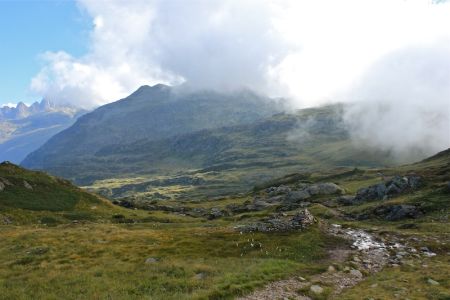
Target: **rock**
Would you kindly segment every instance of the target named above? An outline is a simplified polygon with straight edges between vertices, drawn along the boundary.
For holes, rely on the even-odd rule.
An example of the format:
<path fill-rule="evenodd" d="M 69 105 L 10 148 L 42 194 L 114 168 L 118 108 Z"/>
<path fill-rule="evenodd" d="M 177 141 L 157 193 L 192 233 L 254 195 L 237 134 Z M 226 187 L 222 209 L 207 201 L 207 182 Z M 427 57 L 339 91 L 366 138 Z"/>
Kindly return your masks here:
<path fill-rule="evenodd" d="M 301 191 L 295 191 L 291 192 L 287 195 L 286 200 L 289 202 L 298 202 L 303 201 L 310 198 L 311 196 L 308 191 L 303 190 Z"/>
<path fill-rule="evenodd" d="M 33 188 L 28 182 L 24 180 L 23 183 L 25 188 L 29 190 L 33 190 Z"/>
<path fill-rule="evenodd" d="M 416 206 L 410 205 L 392 205 L 394 206 L 389 206 L 387 210 L 387 214 L 385 217 L 385 219 L 390 221 L 394 221 L 406 218 L 416 218 L 423 214 L 421 212 Z"/>
<path fill-rule="evenodd" d="M 211 208 L 210 213 L 209 211 L 208 219 L 211 220 L 216 219 L 222 217 L 226 215 L 226 211 L 223 211 L 218 208 Z"/>
<path fill-rule="evenodd" d="M 272 231 L 282 232 L 294 230 L 301 230 L 306 228 L 316 221 L 314 217 L 307 209 L 305 209 L 290 217 L 286 215 L 278 214 L 274 214 L 268 217 L 261 219 L 261 221 L 256 223 L 245 225 L 235 227 L 235 229 L 243 232 L 274 232 Z"/>
<path fill-rule="evenodd" d="M 336 271 L 335 267 L 331 265 L 330 265 L 327 270 L 328 272 L 332 273 Z"/>
<path fill-rule="evenodd" d="M 374 200 L 378 200 L 383 199 L 386 193 L 386 186 L 383 182 L 379 184 L 375 185 L 364 188 L 359 189 L 356 194 L 355 199 L 354 198 L 355 203 L 360 203 Z"/>
<path fill-rule="evenodd" d="M 337 198 L 337 202 L 342 205 L 353 205 L 357 203 L 354 196 L 345 195 Z"/>
<path fill-rule="evenodd" d="M 306 281 L 307 280 L 303 277 L 299 276 L 298 277 L 297 276 L 298 280 L 302 281 Z"/>
<path fill-rule="evenodd" d="M 4 183 L 1 181 L 0 182 L 0 192 L 2 192 L 5 188 L 6 187 Z"/>
<path fill-rule="evenodd" d="M 160 260 L 158 259 L 160 258 L 150 257 L 146 259 L 145 262 L 147 264 L 151 264 L 156 263 Z"/>
<path fill-rule="evenodd" d="M 292 190 L 287 186 L 281 185 L 277 187 L 270 187 L 266 189 L 266 194 L 267 192 L 269 196 L 274 196 L 282 194 L 286 194 L 290 192 Z"/>
<path fill-rule="evenodd" d="M 408 177 L 408 182 L 409 186 L 413 189 L 417 189 L 423 186 L 423 181 L 422 177 L 413 175 Z"/>
<path fill-rule="evenodd" d="M 432 285 L 439 285 L 439 282 L 436 281 L 430 278 L 427 280 L 427 284 L 428 283 Z"/>
<path fill-rule="evenodd" d="M 351 269 L 350 272 L 350 274 L 356 277 L 361 278 L 363 277 L 363 275 L 360 271 L 355 269 Z"/>
<path fill-rule="evenodd" d="M 321 286 L 317 285 L 313 285 L 310 287 L 310 291 L 314 293 L 315 294 L 322 294 L 323 292 L 323 288 Z"/>
<path fill-rule="evenodd" d="M 337 185 L 333 183 L 320 183 L 316 184 L 313 184 L 306 188 L 306 191 L 311 195 L 326 195 L 337 194 L 341 194 L 345 191 L 342 188 Z"/>
<path fill-rule="evenodd" d="M 401 191 L 401 189 L 394 184 L 393 183 L 387 187 L 386 192 L 387 195 L 392 195 L 399 194 Z"/>
<path fill-rule="evenodd" d="M 195 274 L 194 278 L 197 280 L 201 280 L 205 279 L 207 275 L 205 274 L 207 273 L 201 272 L 196 274 Z"/>
<path fill-rule="evenodd" d="M 3 224 L 8 225 L 12 224 L 13 222 L 13 221 L 10 217 L 6 216 L 0 216 Z"/>

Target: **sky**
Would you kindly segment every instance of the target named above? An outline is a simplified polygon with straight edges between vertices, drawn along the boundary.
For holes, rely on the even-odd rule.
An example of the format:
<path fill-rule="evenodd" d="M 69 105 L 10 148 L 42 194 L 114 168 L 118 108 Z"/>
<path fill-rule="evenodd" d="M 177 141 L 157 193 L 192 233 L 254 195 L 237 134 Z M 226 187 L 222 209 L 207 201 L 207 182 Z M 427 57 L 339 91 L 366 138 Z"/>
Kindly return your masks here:
<path fill-rule="evenodd" d="M 45 98 L 55 102 L 72 104 L 86 108 L 92 108 L 125 97 L 142 85 L 162 83 L 200 89 L 232 90 L 244 87 L 272 96 L 289 98 L 295 108 L 310 107 L 332 102 L 346 102 L 352 104 L 346 113 L 347 122 L 355 141 L 387 150 L 429 153 L 450 145 L 450 2 L 425 0 L 182 0 L 126 0 L 26 1 L 4 1 L 0 2 L 0 79 L 2 83 L 0 103 Z"/>
<path fill-rule="evenodd" d="M 40 70 L 42 63 L 40 56 L 47 51 L 57 51 L 62 49 L 75 55 L 81 55 L 87 51 L 88 45 L 89 32 L 92 27 L 92 23 L 89 17 L 80 10 L 76 2 L 59 0 L 44 1 L 22 0 L 0 0 L 0 90 L 0 105 L 7 103 L 15 103 L 19 101 L 32 102 L 41 98 L 41 96 L 31 92 L 30 87 L 31 80 Z"/>

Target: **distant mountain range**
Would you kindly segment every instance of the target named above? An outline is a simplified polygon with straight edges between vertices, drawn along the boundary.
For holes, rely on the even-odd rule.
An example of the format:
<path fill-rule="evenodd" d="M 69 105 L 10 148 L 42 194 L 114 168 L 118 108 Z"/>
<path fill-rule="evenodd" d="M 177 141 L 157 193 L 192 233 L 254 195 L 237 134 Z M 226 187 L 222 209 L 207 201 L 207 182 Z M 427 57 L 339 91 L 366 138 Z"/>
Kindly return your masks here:
<path fill-rule="evenodd" d="M 153 176 L 179 176 L 185 174 L 210 179 L 221 186 L 224 176 L 229 176 L 226 184 L 247 187 L 256 182 L 303 168 L 338 166 L 377 166 L 385 164 L 389 159 L 385 154 L 375 153 L 353 147 L 342 120 L 342 107 L 338 105 L 285 113 L 282 101 L 268 98 L 247 90 L 229 93 L 222 93 L 210 91 L 184 92 L 164 85 L 142 87 L 125 99 L 103 106 L 79 118 L 74 125 L 56 135 L 36 151 L 27 156 L 22 165 L 29 168 L 45 170 L 57 175 L 73 180 L 79 184 L 90 184 L 99 179 L 131 177 L 144 175 Z"/>
<path fill-rule="evenodd" d="M 10 161 L 14 163 L 19 163 L 31 152 L 37 149 L 47 141 L 50 137 L 73 124 L 77 117 L 84 113 L 85 111 L 69 106 L 56 105 L 50 101 L 44 99 L 40 102 L 36 102 L 29 106 L 20 101 L 15 108 L 6 106 L 0 108 L 0 161 Z"/>

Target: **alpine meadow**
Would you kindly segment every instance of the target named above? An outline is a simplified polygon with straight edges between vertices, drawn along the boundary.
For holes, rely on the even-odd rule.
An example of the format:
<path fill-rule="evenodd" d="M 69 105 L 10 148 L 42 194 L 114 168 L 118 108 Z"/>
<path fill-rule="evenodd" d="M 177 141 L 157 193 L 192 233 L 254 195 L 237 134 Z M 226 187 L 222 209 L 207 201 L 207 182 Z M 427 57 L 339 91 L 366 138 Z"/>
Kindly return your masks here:
<path fill-rule="evenodd" d="M 85 0 L 25 1 L 0 0 L 0 83 L 0 300 L 57 299 L 158 299 L 317 300 L 450 299 L 450 1 L 405 0 L 215 0 Z"/>

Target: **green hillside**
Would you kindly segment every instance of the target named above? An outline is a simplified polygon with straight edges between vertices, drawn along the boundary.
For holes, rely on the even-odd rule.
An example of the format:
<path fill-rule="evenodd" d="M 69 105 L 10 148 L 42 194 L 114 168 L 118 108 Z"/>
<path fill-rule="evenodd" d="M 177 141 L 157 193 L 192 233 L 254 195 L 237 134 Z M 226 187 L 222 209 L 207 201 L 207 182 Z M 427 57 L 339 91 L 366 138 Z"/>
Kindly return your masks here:
<path fill-rule="evenodd" d="M 0 223 L 13 224 L 43 223 L 52 225 L 62 223 L 67 223 L 75 221 L 104 221 L 108 222 L 113 221 L 113 215 L 119 213 L 129 214 L 126 210 L 114 206 L 108 201 L 103 199 L 96 195 L 87 192 L 71 184 L 69 181 L 48 175 L 42 172 L 30 171 L 8 162 L 4 162 L 0 164 Z"/>

